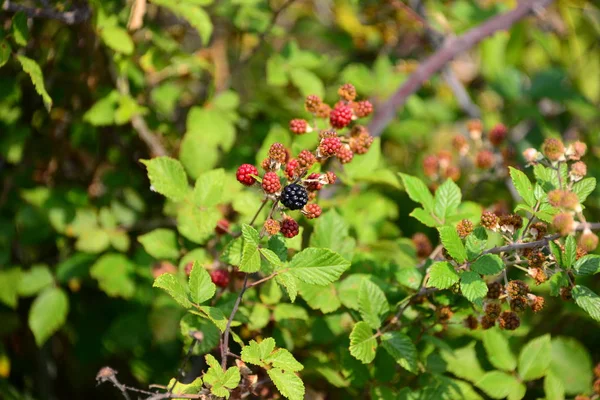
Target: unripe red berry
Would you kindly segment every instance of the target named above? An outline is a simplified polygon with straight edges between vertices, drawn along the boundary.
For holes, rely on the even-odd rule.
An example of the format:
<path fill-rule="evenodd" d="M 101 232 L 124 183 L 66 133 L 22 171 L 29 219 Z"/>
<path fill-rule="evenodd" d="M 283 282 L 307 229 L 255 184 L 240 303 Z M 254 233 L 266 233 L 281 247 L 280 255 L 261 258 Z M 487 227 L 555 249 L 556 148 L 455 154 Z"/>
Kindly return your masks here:
<path fill-rule="evenodd" d="M 563 157 L 565 152 L 565 148 L 563 143 L 560 139 L 554 138 L 549 138 L 544 141 L 542 146 L 542 150 L 545 156 L 551 161 L 558 161 Z"/>
<path fill-rule="evenodd" d="M 195 262 L 191 261 L 187 263 L 186 264 L 184 269 L 186 276 L 188 276 L 189 277 L 193 268 L 194 263 Z"/>
<path fill-rule="evenodd" d="M 319 118 L 329 118 L 331 112 L 331 108 L 328 104 L 324 103 L 321 103 L 318 107 L 317 111 L 316 112 L 316 116 Z"/>
<path fill-rule="evenodd" d="M 319 148 L 320 153 L 325 157 L 329 157 L 335 155 L 341 147 L 342 143 L 339 137 L 327 137 L 323 139 L 322 138 Z"/>
<path fill-rule="evenodd" d="M 340 129 L 346 127 L 351 122 L 353 114 L 351 108 L 345 105 L 338 105 L 331 111 L 329 117 L 331 126 L 335 128 Z"/>
<path fill-rule="evenodd" d="M 482 150 L 477 153 L 475 163 L 478 168 L 483 169 L 487 169 L 491 168 L 494 164 L 494 155 L 491 151 L 487 150 Z"/>
<path fill-rule="evenodd" d="M 310 168 L 311 166 L 315 164 L 317 160 L 314 154 L 308 150 L 302 150 L 299 154 L 297 158 L 300 165 L 302 167 L 306 169 Z"/>
<path fill-rule="evenodd" d="M 280 230 L 281 229 L 281 225 L 277 220 L 271 219 L 267 219 L 264 224 L 263 226 L 268 235 L 272 236 L 273 235 L 277 234 Z"/>
<path fill-rule="evenodd" d="M 294 133 L 298 135 L 301 135 L 306 133 L 309 132 L 309 126 L 307 121 L 302 119 L 294 119 L 290 121 L 289 126 L 290 130 Z"/>
<path fill-rule="evenodd" d="M 346 164 L 351 162 L 353 158 L 353 154 L 354 155 L 352 151 L 347 145 L 344 145 L 340 147 L 341 148 L 337 151 L 336 155 L 342 164 Z"/>
<path fill-rule="evenodd" d="M 438 158 L 434 155 L 427 155 L 423 160 L 422 164 L 424 172 L 424 174 L 428 177 L 433 177 L 438 174 L 439 166 Z"/>
<path fill-rule="evenodd" d="M 508 130 L 504 124 L 498 123 L 491 129 L 488 135 L 488 138 L 491 143 L 496 146 L 500 145 L 505 139 L 507 135 L 508 131 Z"/>
<path fill-rule="evenodd" d="M 461 171 L 459 167 L 455 165 L 449 165 L 443 173 L 444 178 L 448 178 L 455 182 L 459 179 L 461 175 Z"/>
<path fill-rule="evenodd" d="M 313 173 L 309 175 L 308 176 L 303 182 L 308 191 L 316 191 L 321 190 L 323 186 L 321 175 L 321 174 L 317 173 Z"/>
<path fill-rule="evenodd" d="M 270 158 L 282 164 L 286 162 L 288 158 L 288 154 L 287 150 L 283 144 L 279 143 L 273 143 L 270 147 L 268 154 Z"/>
<path fill-rule="evenodd" d="M 363 118 L 368 116 L 369 115 L 373 112 L 373 107 L 372 105 L 369 101 L 365 100 L 364 101 L 360 101 L 356 103 L 354 103 L 353 108 L 355 113 L 358 118 Z"/>
<path fill-rule="evenodd" d="M 518 316 L 515 312 L 509 311 L 505 311 L 501 313 L 501 314 L 498 320 L 501 329 L 509 330 L 513 330 L 517 329 L 520 325 L 520 320 Z"/>
<path fill-rule="evenodd" d="M 258 169 L 254 166 L 250 164 L 242 164 L 238 169 L 236 173 L 236 177 L 239 182 L 246 186 L 250 186 L 254 184 L 256 180 L 252 175 L 258 176 Z"/>
<path fill-rule="evenodd" d="M 417 258 L 418 257 L 422 259 L 428 257 L 432 253 L 433 249 L 432 243 L 428 237 L 424 233 L 418 232 L 412 236 L 412 241 L 416 249 Z"/>
<path fill-rule="evenodd" d="M 311 203 L 313 204 L 307 204 L 302 211 L 305 216 L 309 219 L 313 219 L 317 218 L 321 215 L 322 211 L 321 207 L 317 204 Z"/>
<path fill-rule="evenodd" d="M 167 261 L 163 261 L 156 263 L 153 267 L 152 274 L 154 278 L 156 278 L 166 273 L 172 274 L 176 274 L 177 272 L 177 268 L 171 263 Z"/>
<path fill-rule="evenodd" d="M 299 226 L 297 222 L 293 219 L 288 217 L 282 221 L 281 226 L 280 232 L 282 233 L 284 237 L 288 238 L 292 238 L 299 234 Z"/>
<path fill-rule="evenodd" d="M 305 103 L 305 107 L 308 112 L 313 113 L 313 114 L 318 112 L 319 108 L 322 103 L 322 101 L 319 96 L 315 95 L 310 95 L 306 97 Z"/>
<path fill-rule="evenodd" d="M 453 148 L 460 153 L 461 153 L 468 148 L 468 144 L 467 139 L 462 135 L 458 134 L 453 137 L 452 144 Z"/>
<path fill-rule="evenodd" d="M 338 90 L 338 95 L 343 99 L 347 101 L 353 101 L 356 97 L 357 93 L 355 88 L 352 84 L 348 83 L 344 83 Z"/>
<path fill-rule="evenodd" d="M 213 283 L 217 286 L 223 288 L 227 287 L 229 283 L 230 279 L 229 272 L 223 269 L 217 269 L 219 270 L 214 270 L 210 272 L 210 276 Z"/>
<path fill-rule="evenodd" d="M 326 173 L 326 177 L 328 184 L 333 184 L 336 182 L 337 178 L 336 174 L 335 173 L 331 171 L 327 171 Z"/>
<path fill-rule="evenodd" d="M 220 235 L 225 234 L 229 232 L 230 222 L 226 219 L 220 219 L 217 224 L 215 228 L 215 232 Z"/>
<path fill-rule="evenodd" d="M 567 151 L 567 154 L 569 154 L 569 158 L 573 160 L 578 160 L 582 158 L 585 154 L 587 150 L 587 146 L 584 142 L 578 141 L 576 141 L 570 145 Z"/>
<path fill-rule="evenodd" d="M 267 172 L 263 177 L 262 183 L 262 187 L 264 191 L 268 194 L 272 194 L 278 192 L 281 188 L 281 184 L 278 175 L 274 172 Z"/>
<path fill-rule="evenodd" d="M 298 160 L 296 159 L 290 159 L 286 165 L 286 167 L 284 172 L 288 180 L 294 180 L 299 175 L 300 171 L 300 164 Z"/>

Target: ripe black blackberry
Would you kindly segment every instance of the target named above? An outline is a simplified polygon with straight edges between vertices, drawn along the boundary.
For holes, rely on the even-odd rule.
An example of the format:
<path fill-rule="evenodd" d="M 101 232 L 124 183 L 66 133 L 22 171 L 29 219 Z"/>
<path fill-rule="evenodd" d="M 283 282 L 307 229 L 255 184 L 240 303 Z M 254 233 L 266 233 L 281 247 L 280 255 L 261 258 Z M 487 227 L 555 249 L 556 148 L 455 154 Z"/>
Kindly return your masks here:
<path fill-rule="evenodd" d="M 296 210 L 301 209 L 307 204 L 308 200 L 308 195 L 307 191 L 303 186 L 296 184 L 290 184 L 284 188 L 280 199 L 282 204 L 286 207 L 292 210 Z"/>

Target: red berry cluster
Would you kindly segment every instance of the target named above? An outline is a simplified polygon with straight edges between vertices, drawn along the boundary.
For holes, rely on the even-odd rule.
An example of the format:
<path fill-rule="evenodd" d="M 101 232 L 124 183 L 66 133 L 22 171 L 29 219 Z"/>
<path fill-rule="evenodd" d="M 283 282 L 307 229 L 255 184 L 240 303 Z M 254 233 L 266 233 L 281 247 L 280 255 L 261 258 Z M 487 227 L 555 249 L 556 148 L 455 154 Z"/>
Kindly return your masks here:
<path fill-rule="evenodd" d="M 264 173 L 261 178 L 257 168 L 249 164 L 244 164 L 238 168 L 236 175 L 238 181 L 247 186 L 252 186 L 259 181 L 265 197 L 275 203 L 270 217 L 264 224 L 263 231 L 270 235 L 280 232 L 286 237 L 291 238 L 299 233 L 298 223 L 283 211 L 298 210 L 308 219 L 318 218 L 322 212 L 320 206 L 310 202 L 315 200 L 318 191 L 326 185 L 334 184 L 337 178 L 333 172 L 317 172 L 323 170 L 322 166 L 332 158 L 337 158 L 342 165 L 352 161 L 355 155 L 365 154 L 374 142 L 366 127 L 353 123 L 357 119 L 369 116 L 374 108 L 368 100 L 356 101 L 356 88 L 347 82 L 338 89 L 339 100 L 332 108 L 315 95 L 308 96 L 305 101 L 305 109 L 312 115 L 315 125 L 311 126 L 306 119 L 292 119 L 288 125 L 293 134 L 302 135 L 318 130 L 318 142 L 314 150 L 304 149 L 294 158 L 290 152 L 281 142 L 272 144 L 265 159 L 260 163 Z M 319 129 L 319 120 L 326 120 L 327 126 L 323 129 Z M 277 210 L 281 218 L 274 216 Z"/>

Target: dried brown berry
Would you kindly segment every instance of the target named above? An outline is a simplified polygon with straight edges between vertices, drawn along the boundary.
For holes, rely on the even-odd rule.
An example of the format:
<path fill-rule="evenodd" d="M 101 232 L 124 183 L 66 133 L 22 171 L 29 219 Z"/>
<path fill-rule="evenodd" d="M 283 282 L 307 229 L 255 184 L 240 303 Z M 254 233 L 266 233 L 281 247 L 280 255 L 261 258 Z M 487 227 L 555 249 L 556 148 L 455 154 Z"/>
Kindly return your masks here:
<path fill-rule="evenodd" d="M 288 153 L 284 145 L 280 143 L 273 143 L 270 147 L 268 154 L 270 158 L 282 164 L 286 162 L 288 157 Z"/>
<path fill-rule="evenodd" d="M 579 199 L 577 195 L 575 193 L 571 192 L 565 192 L 561 200 L 561 202 L 560 206 L 565 209 L 570 210 L 577 210 L 579 207 Z"/>
<path fill-rule="evenodd" d="M 416 249 L 416 253 L 419 258 L 425 258 L 429 256 L 433 250 L 432 244 L 428 237 L 424 233 L 418 232 L 412 236 L 412 241 Z"/>
<path fill-rule="evenodd" d="M 322 103 L 322 101 L 319 96 L 315 95 L 308 95 L 305 101 L 305 107 L 308 112 L 313 113 L 317 113 Z"/>
<path fill-rule="evenodd" d="M 437 308 L 436 312 L 437 316 L 440 321 L 447 321 L 452 317 L 453 313 L 450 307 L 448 306 L 444 306 Z"/>
<path fill-rule="evenodd" d="M 449 165 L 443 172 L 443 174 L 444 178 L 448 178 L 455 182 L 459 179 L 461 175 L 461 171 L 459 167 L 455 165 Z"/>
<path fill-rule="evenodd" d="M 331 112 L 331 108 L 328 104 L 324 103 L 320 103 L 318 107 L 316 112 L 316 116 L 319 118 L 329 118 Z"/>
<path fill-rule="evenodd" d="M 543 297 L 539 296 L 534 296 L 531 300 L 531 304 L 530 304 L 532 311 L 536 313 L 541 311 L 544 307 L 545 303 L 545 299 Z"/>
<path fill-rule="evenodd" d="M 338 95 L 343 99 L 347 101 L 353 101 L 356 97 L 357 93 L 355 88 L 352 84 L 348 83 L 344 83 L 338 90 Z"/>
<path fill-rule="evenodd" d="M 522 312 L 526 310 L 528 304 L 527 297 L 523 296 L 513 296 L 510 300 L 509 304 L 512 311 L 518 312 Z"/>
<path fill-rule="evenodd" d="M 495 324 L 496 320 L 489 317 L 490 316 L 484 315 L 481 319 L 481 325 L 482 329 L 486 330 L 491 328 L 495 326 Z"/>
<path fill-rule="evenodd" d="M 354 126 L 350 134 L 350 140 L 349 144 L 352 151 L 357 154 L 363 154 L 367 153 L 373 142 L 374 138 L 371 136 L 366 128 L 362 126 Z"/>
<path fill-rule="evenodd" d="M 469 220 L 467 219 L 463 219 L 463 220 L 459 222 L 456 229 L 459 236 L 463 239 L 467 237 L 473 231 L 474 227 L 473 223 Z"/>
<path fill-rule="evenodd" d="M 528 258 L 529 267 L 534 268 L 538 268 L 542 267 L 546 259 L 545 255 L 542 252 L 538 251 L 537 252 L 533 252 Z"/>
<path fill-rule="evenodd" d="M 271 219 L 267 219 L 264 224 L 264 228 L 266 233 L 271 236 L 277 234 L 280 230 L 281 226 L 280 224 L 277 220 Z"/>
<path fill-rule="evenodd" d="M 488 287 L 487 298 L 492 299 L 497 299 L 502 295 L 503 291 L 503 286 L 501 283 L 497 282 L 493 282 L 488 284 Z"/>
<path fill-rule="evenodd" d="M 326 179 L 328 184 L 333 184 L 336 182 L 337 178 L 337 177 L 335 173 L 331 171 L 327 171 L 326 175 Z"/>
<path fill-rule="evenodd" d="M 529 292 L 529 286 L 524 282 L 520 280 L 512 280 L 508 282 L 506 289 L 507 289 L 507 293 L 512 297 L 521 296 L 526 296 Z"/>
<path fill-rule="evenodd" d="M 517 329 L 520 325 L 520 320 L 518 316 L 515 312 L 509 311 L 505 311 L 501 313 L 501 314 L 498 320 L 501 329 L 509 330 L 513 330 Z"/>
<path fill-rule="evenodd" d="M 529 268 L 528 271 L 529 275 L 534 279 L 537 285 L 541 284 L 547 281 L 547 275 L 542 268 Z"/>
<path fill-rule="evenodd" d="M 307 169 L 309 168 L 316 163 L 317 160 L 314 154 L 308 150 L 302 150 L 299 154 L 297 158 L 298 161 L 301 167 Z"/>
<path fill-rule="evenodd" d="M 477 318 L 472 315 L 469 315 L 463 322 L 465 327 L 471 330 L 475 330 L 477 329 L 479 324 Z"/>
<path fill-rule="evenodd" d="M 499 316 L 501 312 L 501 308 L 500 304 L 491 302 L 485 304 L 484 309 L 485 315 L 494 320 L 496 320 Z"/>
<path fill-rule="evenodd" d="M 542 151 L 547 158 L 551 161 L 558 161 L 563 157 L 565 152 L 565 148 L 563 143 L 560 139 L 554 138 L 549 138 L 544 141 L 542 147 Z"/>
<path fill-rule="evenodd" d="M 488 135 L 488 138 L 491 143 L 496 146 L 500 145 L 506 138 L 508 131 L 507 127 L 504 125 L 500 123 L 498 123 L 491 129 Z"/>
<path fill-rule="evenodd" d="M 598 378 L 600 378 L 600 363 L 598 363 L 594 368 L 594 375 Z"/>
<path fill-rule="evenodd" d="M 495 213 L 488 211 L 487 211 L 482 214 L 481 219 L 481 225 L 485 228 L 490 230 L 494 230 L 498 229 L 499 225 L 499 218 Z"/>
<path fill-rule="evenodd" d="M 538 240 L 542 239 L 547 233 L 548 228 L 546 224 L 542 222 L 537 222 L 533 224 L 532 224 L 529 230 L 530 234 Z"/>
<path fill-rule="evenodd" d="M 559 189 L 556 189 L 549 192 L 548 193 L 548 201 L 552 206 L 556 207 L 560 207 L 562 202 L 563 196 L 564 198 L 565 193 L 564 191 Z"/>
<path fill-rule="evenodd" d="M 587 166 L 584 162 L 580 161 L 578 161 L 571 166 L 570 173 L 571 178 L 575 181 L 581 180 L 581 179 L 587 175 Z"/>
<path fill-rule="evenodd" d="M 560 290 L 560 295 L 563 301 L 569 301 L 573 299 L 572 294 L 572 288 L 570 287 L 562 287 Z"/>

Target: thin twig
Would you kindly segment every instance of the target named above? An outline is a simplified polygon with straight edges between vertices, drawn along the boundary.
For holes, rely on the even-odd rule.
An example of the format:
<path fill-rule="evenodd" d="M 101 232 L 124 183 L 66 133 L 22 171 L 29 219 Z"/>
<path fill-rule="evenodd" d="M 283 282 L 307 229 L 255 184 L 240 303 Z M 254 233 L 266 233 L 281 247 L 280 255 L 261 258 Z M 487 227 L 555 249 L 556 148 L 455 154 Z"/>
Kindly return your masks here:
<path fill-rule="evenodd" d="M 260 213 L 268 201 L 268 198 L 265 198 L 257 211 L 250 222 L 249 225 L 252 226 L 255 222 Z"/>
<path fill-rule="evenodd" d="M 14 4 L 9 0 L 5 0 L 2 6 L 3 10 L 11 12 L 24 12 L 29 17 L 33 18 L 52 19 L 60 21 L 68 25 L 78 24 L 87 21 L 91 15 L 91 10 L 87 4 L 81 8 L 76 9 L 72 11 L 61 12 L 51 8 L 39 8 L 29 7 L 19 4 Z"/>
<path fill-rule="evenodd" d="M 406 101 L 409 96 L 414 93 L 432 76 L 458 55 L 473 47 L 485 38 L 490 36 L 498 31 L 508 29 L 515 23 L 534 11 L 549 5 L 554 0 L 523 0 L 518 3 L 517 7 L 510 11 L 495 17 L 457 37 L 448 38 L 443 46 L 431 56 L 421 63 L 414 73 L 400 86 L 390 99 L 377 108 L 369 127 L 371 134 L 375 136 L 380 136 L 387 125 L 395 116 L 397 111 Z"/>

